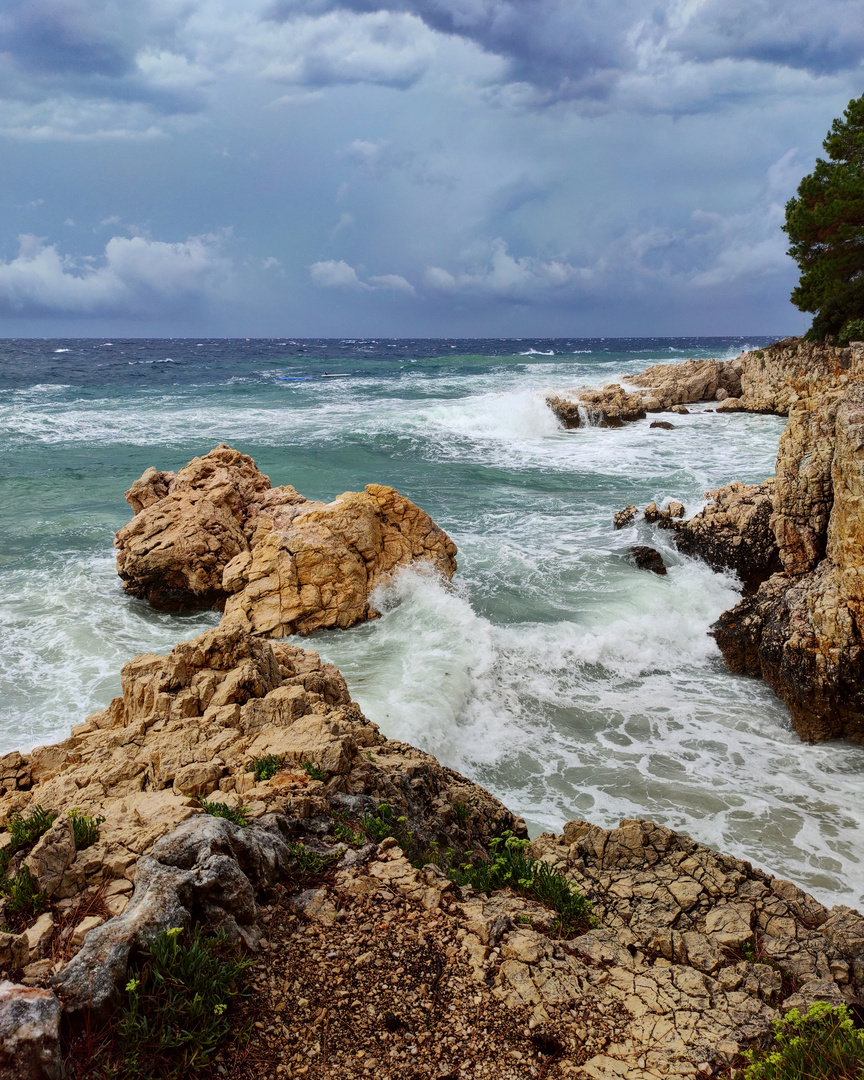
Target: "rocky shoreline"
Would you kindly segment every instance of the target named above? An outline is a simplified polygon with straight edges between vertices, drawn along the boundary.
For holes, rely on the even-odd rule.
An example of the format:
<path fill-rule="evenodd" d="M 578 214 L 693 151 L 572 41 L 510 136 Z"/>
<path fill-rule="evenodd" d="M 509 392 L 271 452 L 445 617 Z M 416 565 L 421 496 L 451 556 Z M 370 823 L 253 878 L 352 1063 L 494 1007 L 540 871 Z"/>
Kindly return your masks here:
<path fill-rule="evenodd" d="M 530 842 L 529 855 L 588 899 L 593 916 L 584 926 L 564 929 L 551 906 L 510 887 L 478 891 L 449 872 L 464 860 L 494 860 L 496 836 L 526 837 L 525 823 L 485 790 L 408 744 L 389 739 L 361 713 L 339 672 L 313 652 L 273 638 L 375 617 L 369 593 L 390 571 L 416 561 L 449 578 L 455 568 L 456 547 L 422 510 L 391 489 L 375 485 L 326 505 L 308 502 L 292 488 L 273 488 L 250 459 L 223 445 L 174 474 L 149 469 L 127 494 L 134 518 L 118 535 L 118 569 L 129 592 L 161 607 L 224 606 L 221 625 L 163 655 L 139 655 L 122 669 L 122 697 L 85 719 L 62 743 L 0 758 L 0 824 L 47 821 L 33 842 L 16 847 L 9 831 L 0 834 L 7 880 L 22 874 L 34 884 L 46 909 L 28 916 L 3 902 L 0 962 L 0 1077 L 59 1078 L 69 1046 L 122 1001 L 131 959 L 161 932 L 204 920 L 256 957 L 237 1029 L 211 1064 L 211 1076 L 252 1077 L 567 1077 L 628 1080 L 726 1076 L 748 1047 L 764 1044 L 782 1011 L 820 1001 L 861 1005 L 864 980 L 864 917 L 843 905 L 828 909 L 793 885 L 651 822 L 630 819 L 608 831 L 578 820 Z M 864 413 L 864 349 L 824 350 L 787 341 L 708 370 L 679 365 L 681 389 L 672 390 L 673 364 L 648 369 L 636 404 L 611 393 L 621 423 L 630 407 L 680 409 L 710 393 L 726 407 L 789 412 L 775 479 L 754 487 L 734 483 L 712 493 L 706 510 L 684 522 L 675 506 L 647 508 L 646 519 L 673 532 L 681 551 L 737 571 L 749 593 L 714 629 L 730 668 L 760 672 L 782 698 L 791 684 L 810 710 L 799 728 L 806 738 L 855 733 L 859 543 L 858 425 Z M 76 840 L 75 815 L 94 824 L 87 842 Z M 628 528 L 637 512 L 629 506 L 615 524 Z M 236 818 L 213 817 L 214 803 Z"/>

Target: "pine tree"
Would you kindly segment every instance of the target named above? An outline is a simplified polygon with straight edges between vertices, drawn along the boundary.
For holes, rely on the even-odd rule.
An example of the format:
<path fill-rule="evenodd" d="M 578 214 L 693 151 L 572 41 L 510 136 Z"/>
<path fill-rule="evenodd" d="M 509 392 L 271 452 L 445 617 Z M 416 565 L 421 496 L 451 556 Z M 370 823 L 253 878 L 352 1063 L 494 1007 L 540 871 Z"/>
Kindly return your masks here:
<path fill-rule="evenodd" d="M 816 313 L 807 337 L 814 341 L 831 337 L 841 344 L 864 338 L 864 100 L 863 96 L 849 102 L 842 119 L 835 119 L 823 145 L 829 160 L 818 158 L 813 172 L 801 180 L 796 197 L 787 202 L 785 230 L 791 241 L 789 252 L 801 269 L 801 277 L 790 297 L 799 310 Z"/>

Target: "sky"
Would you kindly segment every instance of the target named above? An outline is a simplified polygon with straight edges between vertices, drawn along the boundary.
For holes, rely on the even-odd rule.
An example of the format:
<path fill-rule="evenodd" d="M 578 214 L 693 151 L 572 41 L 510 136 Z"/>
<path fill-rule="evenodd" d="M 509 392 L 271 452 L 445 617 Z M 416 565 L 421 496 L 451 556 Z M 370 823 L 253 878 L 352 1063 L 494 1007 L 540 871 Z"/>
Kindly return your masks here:
<path fill-rule="evenodd" d="M 864 0 L 385 0 L 0 0 L 0 336 L 341 336 L 526 337 L 801 333 L 810 323 L 787 299 L 798 278 L 781 228 L 785 204 L 813 164 L 833 118 L 864 91 Z"/>

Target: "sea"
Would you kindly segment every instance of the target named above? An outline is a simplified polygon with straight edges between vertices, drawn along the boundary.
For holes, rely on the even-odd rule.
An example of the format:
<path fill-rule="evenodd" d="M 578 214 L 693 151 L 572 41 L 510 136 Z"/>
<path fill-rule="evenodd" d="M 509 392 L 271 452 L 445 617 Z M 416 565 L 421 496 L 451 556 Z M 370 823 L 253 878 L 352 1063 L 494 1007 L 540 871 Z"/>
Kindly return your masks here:
<path fill-rule="evenodd" d="M 707 404 L 670 417 L 673 430 L 651 429 L 651 418 L 622 427 L 563 430 L 545 403 L 546 395 L 625 378 L 654 362 L 735 356 L 770 339 L 730 338 L 529 339 L 3 340 L 0 349 L 0 753 L 55 741 L 120 692 L 120 668 L 138 652 L 162 652 L 218 623 L 217 611 L 165 615 L 124 594 L 114 567 L 113 536 L 131 515 L 122 494 L 148 466 L 174 470 L 223 441 L 252 456 L 274 485 L 290 483 L 310 498 L 327 500 L 371 482 L 389 484 L 425 508 L 458 545 L 458 571 L 451 585 L 420 569 L 404 571 L 373 598 L 382 618 L 346 631 L 319 632 L 301 641 L 340 668 L 355 699 L 387 736 L 415 744 L 487 788 L 525 818 L 533 835 L 581 818 L 609 828 L 628 816 L 651 819 L 797 883 L 827 904 L 864 902 L 864 833 L 860 825 L 864 748 L 839 741 L 809 747 L 793 733 L 787 711 L 761 681 L 728 673 L 708 628 L 741 594 L 737 579 L 677 553 L 668 534 L 642 522 L 615 532 L 612 514 L 627 504 L 680 499 L 690 516 L 704 505 L 706 491 L 734 479 L 755 483 L 772 474 L 784 418 L 716 413 Z M 669 569 L 665 578 L 632 567 L 627 550 L 638 542 L 660 549 Z"/>

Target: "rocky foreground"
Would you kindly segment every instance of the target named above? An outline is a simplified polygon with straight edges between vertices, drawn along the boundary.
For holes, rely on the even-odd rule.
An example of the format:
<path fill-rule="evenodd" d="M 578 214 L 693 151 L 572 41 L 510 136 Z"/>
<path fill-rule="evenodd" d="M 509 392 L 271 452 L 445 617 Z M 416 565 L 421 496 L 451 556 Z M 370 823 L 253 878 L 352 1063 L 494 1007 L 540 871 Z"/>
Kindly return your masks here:
<path fill-rule="evenodd" d="M 775 476 L 758 485 L 730 484 L 706 494 L 707 507 L 688 521 L 677 521 L 670 509 L 646 508 L 645 519 L 672 531 L 675 543 L 684 554 L 700 557 L 716 568 L 734 570 L 745 586 L 745 595 L 737 606 L 723 614 L 712 630 L 730 671 L 762 677 L 789 709 L 794 728 L 804 740 L 817 741 L 839 737 L 864 742 L 864 424 L 864 343 L 842 349 L 790 339 L 724 363 L 704 361 L 653 367 L 631 381 L 651 388 L 639 392 L 643 408 L 649 408 L 647 395 L 667 409 L 670 401 L 718 400 L 717 411 L 743 410 L 784 414 L 790 419 L 780 441 Z M 616 514 L 616 526 L 625 527 L 637 519 L 635 506 Z M 621 387 L 603 389 L 617 410 Z M 738 374 L 741 385 L 726 393 L 733 374 Z"/>
<path fill-rule="evenodd" d="M 7 1055 L 0 1076 L 59 1076 L 61 1013 L 76 1031 L 107 1016 L 122 996 L 134 950 L 158 933 L 203 917 L 257 955 L 250 1005 L 251 1040 L 227 1044 L 215 1065 L 216 1075 L 243 1077 L 611 1077 L 632 1079 L 720 1076 L 745 1048 L 767 1038 L 773 1018 L 794 1004 L 859 1001 L 864 977 L 864 917 L 842 906 L 828 910 L 793 885 L 646 821 L 626 821 L 611 831 L 577 821 L 534 841 L 529 850 L 584 893 L 593 907 L 593 925 L 562 935 L 551 909 L 506 889 L 480 895 L 449 880 L 438 858 L 416 859 L 416 852 L 447 852 L 450 862 L 487 855 L 493 835 L 524 835 L 524 824 L 486 791 L 405 743 L 388 740 L 352 701 L 340 674 L 309 651 L 227 626 L 180 644 L 167 656 L 141 655 L 122 669 L 123 696 L 85 720 L 64 743 L 0 759 L 0 818 L 31 817 L 38 806 L 58 816 L 31 850 L 13 854 L 8 875 L 25 863 L 50 905 L 35 921 L 3 913 L 8 930 L 0 934 L 0 1049 Z M 363 815 L 381 818 L 381 803 L 390 806 L 398 834 L 372 843 L 356 828 Z M 101 820 L 97 841 L 79 852 L 67 813 L 73 809 Z M 202 800 L 248 809 L 246 827 L 206 814 Z M 329 868 L 310 884 L 297 873 L 302 853 L 316 853 Z M 249 764 L 270 755 L 282 763 L 269 779 L 256 781 Z"/>

